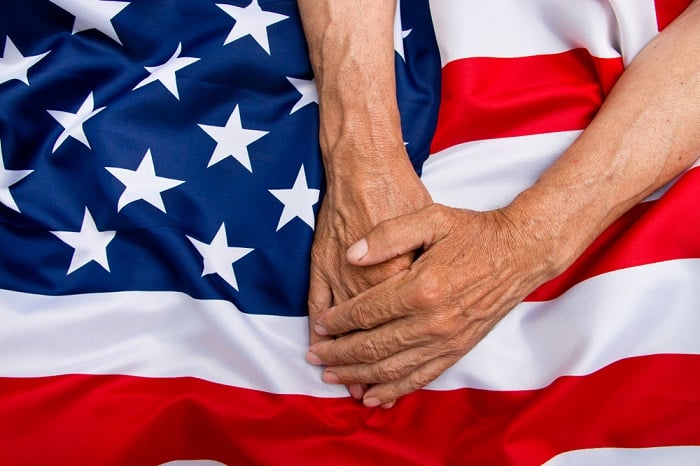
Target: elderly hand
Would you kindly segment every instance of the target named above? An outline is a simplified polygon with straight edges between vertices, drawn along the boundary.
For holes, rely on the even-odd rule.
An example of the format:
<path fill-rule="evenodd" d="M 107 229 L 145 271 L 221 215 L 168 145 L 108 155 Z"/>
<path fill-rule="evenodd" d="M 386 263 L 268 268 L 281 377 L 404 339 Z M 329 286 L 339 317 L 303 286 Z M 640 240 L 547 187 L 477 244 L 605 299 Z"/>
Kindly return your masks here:
<path fill-rule="evenodd" d="M 614 220 L 696 161 L 700 137 L 699 70 L 700 56 L 694 52 L 700 39 L 700 2 L 695 1 L 636 56 L 616 84 L 592 122 L 564 154 L 506 208 L 482 213 L 433 205 L 418 212 L 383 222 L 348 250 L 348 261 L 355 266 L 370 266 L 422 247 L 424 253 L 407 269 L 363 293 L 322 313 L 313 327 L 318 335 L 338 337 L 313 344 L 307 357 L 310 362 L 329 365 L 323 376 L 328 383 L 375 383 L 362 398 L 367 406 L 386 405 L 403 395 L 426 385 L 473 347 L 509 310 L 540 284 L 564 270 Z M 347 2 L 320 2 L 330 7 L 353 6 L 356 16 L 340 13 L 330 15 L 346 26 L 316 36 L 322 38 L 343 38 L 339 43 L 358 45 L 343 66 L 326 65 L 326 69 L 342 70 L 346 80 L 330 91 L 345 89 L 369 103 L 388 101 L 380 90 L 390 88 L 394 80 L 377 80 L 376 68 L 388 71 L 389 67 L 352 66 L 376 44 L 383 44 L 384 54 L 377 54 L 375 64 L 390 63 L 391 44 L 381 38 L 390 36 L 390 2 Z M 380 125 L 388 119 L 371 118 L 375 141 L 390 133 Z M 355 19 L 380 19 L 378 28 Z M 307 13 L 320 11 L 317 3 L 308 2 Z M 367 14 L 368 8 L 384 8 L 383 14 Z M 328 45 L 326 57 L 339 49 Z M 335 126 L 348 121 L 344 113 Z M 350 29 L 349 36 L 338 33 Z"/>
<path fill-rule="evenodd" d="M 397 162 L 393 168 L 382 170 L 373 176 L 358 176 L 358 171 L 348 171 L 348 177 L 338 176 L 337 172 L 330 183 L 319 213 L 311 256 L 309 300 L 310 340 L 314 344 L 328 338 L 320 336 L 313 331 L 317 317 L 331 306 L 340 304 L 409 267 L 414 257 L 410 251 L 376 265 L 361 267 L 350 263 L 344 258 L 348 247 L 369 231 L 381 221 L 418 210 L 431 202 L 430 196 L 410 165 L 402 145 L 398 151 Z M 352 396 L 360 400 L 364 393 L 365 386 L 356 384 L 348 387 Z"/>
<path fill-rule="evenodd" d="M 425 386 L 463 356 L 490 331 L 499 320 L 535 288 L 557 273 L 546 244 L 527 222 L 521 222 L 505 209 L 486 212 L 463 210 L 433 204 L 417 212 L 383 222 L 347 251 L 347 261 L 356 266 L 372 266 L 422 248 L 423 254 L 406 270 L 348 301 L 323 312 L 316 320 L 315 333 L 338 338 L 314 343 L 307 356 L 309 362 L 327 365 L 323 377 L 327 383 L 348 384 L 374 384 L 363 397 L 365 406 L 389 406 L 400 397 Z"/>
<path fill-rule="evenodd" d="M 432 201 L 410 164 L 405 149 L 396 91 L 394 36 L 395 1 L 355 0 L 340 0 L 321 2 L 310 0 L 298 0 L 299 7 L 318 93 L 319 113 L 319 141 L 327 182 L 327 191 L 320 209 L 312 252 L 309 298 L 309 311 L 311 330 L 315 326 L 318 315 L 332 305 L 337 305 L 408 267 L 412 259 L 411 254 L 371 267 L 358 267 L 347 262 L 344 257 L 347 248 L 383 220 L 418 210 Z M 355 398 L 362 398 L 363 386 L 348 387 Z M 311 344 L 319 342 L 320 336 L 310 330 Z"/>

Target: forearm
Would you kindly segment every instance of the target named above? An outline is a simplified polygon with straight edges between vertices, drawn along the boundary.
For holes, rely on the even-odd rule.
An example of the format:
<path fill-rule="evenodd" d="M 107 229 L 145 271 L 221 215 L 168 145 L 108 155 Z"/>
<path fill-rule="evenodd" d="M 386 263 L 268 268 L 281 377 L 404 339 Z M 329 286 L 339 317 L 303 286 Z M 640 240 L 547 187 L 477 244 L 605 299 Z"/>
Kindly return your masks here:
<path fill-rule="evenodd" d="M 398 163 L 404 166 L 407 161 L 403 145 L 396 93 L 393 39 L 393 24 L 395 1 L 359 0 L 300 0 L 299 5 L 319 95 L 321 124 L 319 137 L 325 165 L 328 171 L 329 181 L 333 184 L 335 175 L 351 177 L 357 171 L 382 177 L 391 165 Z"/>
<path fill-rule="evenodd" d="M 505 211 L 525 224 L 529 231 L 551 246 L 549 259 L 555 273 L 561 272 L 608 226 L 621 215 L 691 165 L 700 155 L 700 42 L 700 2 L 696 1 L 673 23 L 650 43 L 634 60 L 623 74 L 594 120 L 571 147 L 544 173 L 533 187 L 520 195 Z"/>
<path fill-rule="evenodd" d="M 413 169 L 404 146 L 396 93 L 393 35 L 393 24 L 396 2 L 389 0 L 299 0 L 299 6 L 319 96 L 320 120 L 320 142 L 328 187 L 326 199 L 356 231 L 345 235 L 347 240 L 353 240 L 380 221 L 421 207 L 430 201 L 430 197 Z"/>

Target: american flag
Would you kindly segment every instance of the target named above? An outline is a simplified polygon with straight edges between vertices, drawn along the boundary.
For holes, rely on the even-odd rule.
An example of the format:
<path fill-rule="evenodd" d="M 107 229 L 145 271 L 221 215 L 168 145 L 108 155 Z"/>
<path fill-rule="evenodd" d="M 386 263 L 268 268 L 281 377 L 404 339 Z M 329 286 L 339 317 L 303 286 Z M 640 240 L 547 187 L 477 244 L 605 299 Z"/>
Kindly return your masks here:
<path fill-rule="evenodd" d="M 0 5 L 0 335 L 0 462 L 9 464 L 134 465 L 187 464 L 416 464 L 697 464 L 700 460 L 700 262 L 699 168 L 694 168 L 620 219 L 563 275 L 539 289 L 517 308 L 473 351 L 428 388 L 403 399 L 391 410 L 365 409 L 342 389 L 322 383 L 318 369 L 304 362 L 308 341 L 306 311 L 309 257 L 315 217 L 324 188 L 317 136 L 319 111 L 296 1 L 106 0 L 14 0 Z M 534 181 L 590 121 L 612 85 L 640 48 L 687 6 L 688 0 L 532 1 L 403 0 L 395 25 L 396 70 L 403 129 L 411 159 L 437 202 L 476 209 L 498 208 Z"/>

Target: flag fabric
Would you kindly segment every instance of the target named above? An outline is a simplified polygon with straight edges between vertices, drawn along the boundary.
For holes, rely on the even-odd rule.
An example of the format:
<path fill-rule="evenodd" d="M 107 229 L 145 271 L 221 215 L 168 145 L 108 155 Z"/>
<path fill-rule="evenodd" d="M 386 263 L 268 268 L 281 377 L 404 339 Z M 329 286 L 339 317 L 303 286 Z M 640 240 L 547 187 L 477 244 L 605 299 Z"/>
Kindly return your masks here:
<path fill-rule="evenodd" d="M 318 107 L 296 1 L 102 0 L 22 0 L 0 4 L 0 352 L 0 460 L 3 464 L 130 465 L 192 464 L 265 465 L 326 464 L 486 465 L 693 464 L 700 462 L 700 254 L 700 168 L 693 168 L 612 224 L 568 271 L 540 288 L 512 311 L 476 348 L 427 388 L 404 398 L 391 410 L 363 408 L 341 388 L 322 383 L 319 370 L 304 361 L 308 340 L 306 305 L 310 243 L 324 185 L 317 139 Z M 436 201 L 459 207 L 488 210 L 505 204 L 533 181 L 583 130 L 633 56 L 689 4 L 686 0 L 532 1 L 403 0 L 395 27 L 397 86 L 407 151 Z"/>

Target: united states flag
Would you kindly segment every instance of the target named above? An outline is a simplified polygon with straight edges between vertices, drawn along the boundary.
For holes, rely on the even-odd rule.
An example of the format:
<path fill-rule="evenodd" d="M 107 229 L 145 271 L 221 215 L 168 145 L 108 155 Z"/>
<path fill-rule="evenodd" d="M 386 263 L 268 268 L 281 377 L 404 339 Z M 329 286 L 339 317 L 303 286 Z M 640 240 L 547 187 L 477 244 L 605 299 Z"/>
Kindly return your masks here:
<path fill-rule="evenodd" d="M 695 167 L 612 225 L 565 274 L 537 290 L 467 356 L 428 388 L 403 399 L 390 411 L 367 409 L 350 399 L 344 389 L 323 384 L 318 369 L 304 362 L 308 342 L 306 306 L 310 244 L 324 184 L 317 139 L 318 115 L 314 85 L 296 4 L 293 0 L 14 0 L 0 6 L 0 464 L 153 465 L 199 460 L 200 464 L 490 464 L 698 464 L 700 460 L 700 212 L 700 169 Z M 486 210 L 503 205 L 531 183 L 584 129 L 621 72 L 643 46 L 687 6 L 688 0 L 531 1 L 403 0 L 396 18 L 395 41 L 399 100 L 408 152 L 437 202 Z"/>

